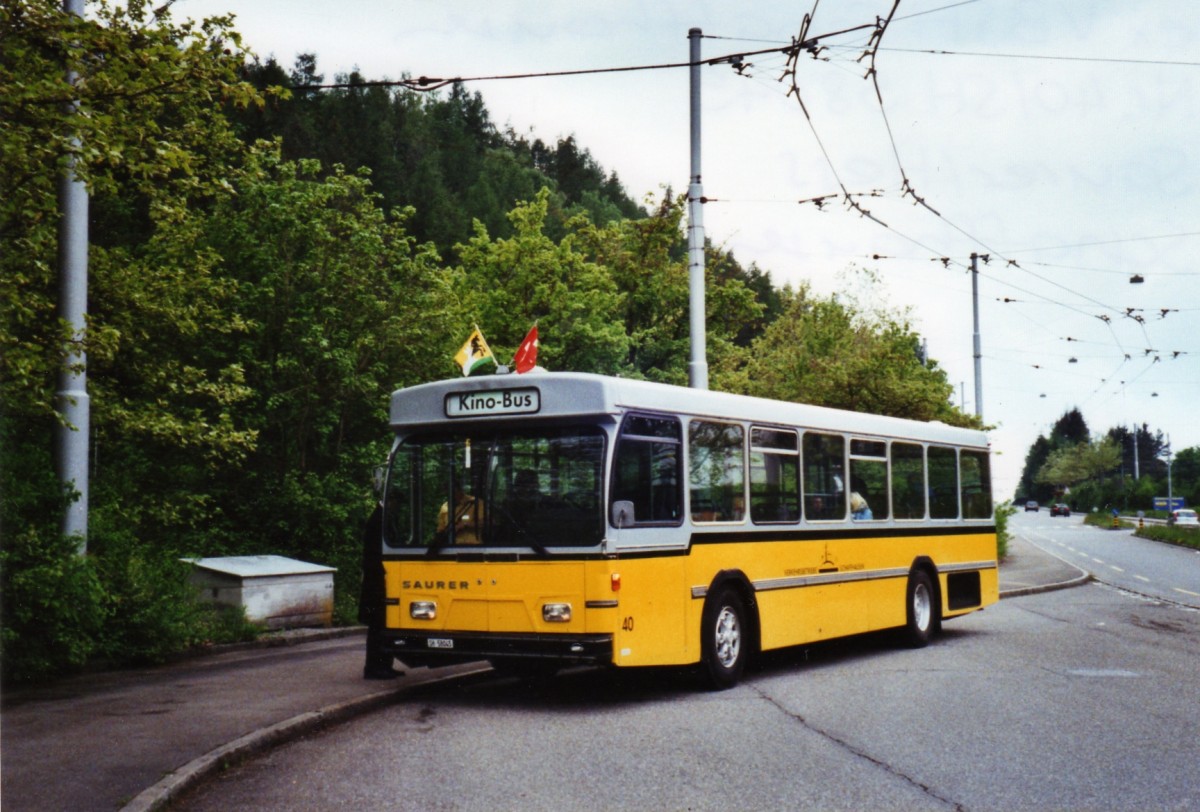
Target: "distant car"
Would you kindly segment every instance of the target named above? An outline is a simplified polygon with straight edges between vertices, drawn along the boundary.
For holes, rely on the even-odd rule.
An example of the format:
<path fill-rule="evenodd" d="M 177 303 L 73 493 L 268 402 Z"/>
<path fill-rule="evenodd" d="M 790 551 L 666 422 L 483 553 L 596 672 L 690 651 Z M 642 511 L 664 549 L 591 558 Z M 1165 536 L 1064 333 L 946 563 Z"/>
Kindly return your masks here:
<path fill-rule="evenodd" d="M 1039 505 L 1037 501 L 1030 500 L 1026 502 L 1024 509 L 1027 512 L 1031 511 L 1035 512 L 1039 512 Z"/>
<path fill-rule="evenodd" d="M 1181 527 L 1200 527 L 1200 518 L 1195 510 L 1189 509 L 1180 509 L 1171 512 L 1168 518 L 1168 524 Z"/>
<path fill-rule="evenodd" d="M 1051 517 L 1058 516 L 1065 516 L 1069 517 L 1071 514 L 1071 510 L 1068 505 L 1061 503 L 1055 503 L 1050 509 L 1050 513 Z"/>

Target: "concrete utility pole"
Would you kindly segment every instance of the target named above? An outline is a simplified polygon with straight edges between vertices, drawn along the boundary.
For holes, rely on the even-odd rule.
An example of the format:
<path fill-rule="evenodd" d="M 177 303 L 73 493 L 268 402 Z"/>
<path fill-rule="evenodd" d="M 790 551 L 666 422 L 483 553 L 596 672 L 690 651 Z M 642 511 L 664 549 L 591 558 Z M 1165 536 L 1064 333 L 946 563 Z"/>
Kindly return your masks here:
<path fill-rule="evenodd" d="M 981 346 L 978 289 L 978 254 L 972 252 L 971 257 L 973 311 L 974 319 L 973 346 L 975 387 L 975 412 L 976 416 L 983 419 L 982 400 Z"/>
<path fill-rule="evenodd" d="M 1139 452 L 1138 443 L 1139 427 L 1136 421 L 1133 425 L 1133 447 L 1134 475 L 1135 481 L 1140 480 Z"/>
<path fill-rule="evenodd" d="M 1168 487 L 1168 503 L 1167 510 L 1173 510 L 1173 500 L 1172 471 L 1172 453 L 1170 443 L 1170 434 L 1167 437 L 1167 451 L 1166 455 L 1167 459 Z"/>
<path fill-rule="evenodd" d="M 87 299 L 88 201 L 86 188 L 75 172 L 76 158 L 71 156 L 60 177 L 58 191 L 60 215 L 58 238 L 59 317 L 71 328 L 71 344 L 62 361 L 54 403 L 61 418 L 55 433 L 55 459 L 60 483 L 78 493 L 78 498 L 66 508 L 61 525 L 63 534 L 78 538 L 80 555 L 86 552 L 88 521 L 88 442 L 90 427 L 90 406 L 86 383 L 86 357 L 83 348 Z M 65 13 L 83 16 L 84 0 L 63 0 Z M 79 77 L 74 71 L 67 70 L 67 82 L 74 87 Z M 69 104 L 69 112 L 76 112 L 77 102 Z M 75 148 L 81 144 L 77 136 L 73 141 Z"/>
<path fill-rule="evenodd" d="M 701 156 L 701 110 L 700 45 L 702 30 L 692 27 L 689 31 L 691 171 L 688 190 L 688 238 L 690 333 L 689 387 L 700 389 L 708 389 L 708 371 L 706 351 L 705 276 L 704 233 L 702 213 Z"/>

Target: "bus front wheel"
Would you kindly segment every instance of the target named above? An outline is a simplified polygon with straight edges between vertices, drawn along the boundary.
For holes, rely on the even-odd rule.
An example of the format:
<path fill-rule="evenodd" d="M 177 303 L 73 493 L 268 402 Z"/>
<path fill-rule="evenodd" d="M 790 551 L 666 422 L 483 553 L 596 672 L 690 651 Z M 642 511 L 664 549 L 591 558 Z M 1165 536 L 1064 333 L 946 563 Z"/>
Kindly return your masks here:
<path fill-rule="evenodd" d="M 929 576 L 924 570 L 915 570 L 909 577 L 906 592 L 906 625 L 904 631 L 905 642 L 911 647 L 918 648 L 926 646 L 931 640 L 939 625 L 939 609 L 936 598 L 936 594 Z"/>
<path fill-rule="evenodd" d="M 747 619 L 744 601 L 735 589 L 724 587 L 709 598 L 703 614 L 702 633 L 702 667 L 708 683 L 713 689 L 720 690 L 731 688 L 739 681 L 744 669 L 748 650 Z"/>

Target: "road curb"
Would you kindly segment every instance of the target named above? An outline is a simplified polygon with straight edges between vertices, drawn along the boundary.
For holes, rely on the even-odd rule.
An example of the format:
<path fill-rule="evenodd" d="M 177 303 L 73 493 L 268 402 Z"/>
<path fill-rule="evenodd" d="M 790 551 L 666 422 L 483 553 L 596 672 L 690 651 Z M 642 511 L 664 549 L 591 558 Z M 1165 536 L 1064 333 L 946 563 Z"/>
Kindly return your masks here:
<path fill-rule="evenodd" d="M 1000 599 L 1010 598 L 1071 588 L 1087 584 L 1095 579 L 1091 573 L 1072 562 L 1043 547 L 1032 540 L 1022 536 L 1021 541 L 1035 548 L 1040 552 L 1050 556 L 1077 571 L 1079 575 L 1067 580 L 1054 583 L 1013 588 L 1008 590 L 1001 590 L 999 595 Z"/>
<path fill-rule="evenodd" d="M 1071 588 L 1084 585 L 1094 580 L 1094 575 L 1080 569 L 1081 575 L 1065 581 L 1049 584 L 1015 588 L 1001 591 L 999 595 L 1000 599 L 1011 598 Z"/>
<path fill-rule="evenodd" d="M 306 712 L 252 732 L 199 756 L 166 775 L 156 783 L 143 791 L 121 808 L 121 812 L 157 812 L 166 808 L 170 802 L 207 779 L 253 756 L 327 726 L 345 721 L 367 712 L 398 702 L 414 688 L 488 672 L 492 669 L 487 663 L 470 663 L 441 669 L 414 676 L 401 677 L 401 685 L 330 705 L 316 711 Z"/>

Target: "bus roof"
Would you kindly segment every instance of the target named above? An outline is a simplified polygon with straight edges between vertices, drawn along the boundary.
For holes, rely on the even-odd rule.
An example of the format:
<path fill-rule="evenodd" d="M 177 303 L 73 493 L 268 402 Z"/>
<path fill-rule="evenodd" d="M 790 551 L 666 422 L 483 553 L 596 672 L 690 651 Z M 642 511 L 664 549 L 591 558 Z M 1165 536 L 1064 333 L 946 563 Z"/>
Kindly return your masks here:
<path fill-rule="evenodd" d="M 939 422 L 925 422 L 829 408 L 587 373 L 537 371 L 525 374 L 504 374 L 443 380 L 394 391 L 391 397 L 390 426 L 398 432 L 461 424 L 461 428 L 501 420 L 517 423 L 585 419 L 615 421 L 626 411 L 647 411 L 875 436 L 985 448 L 989 445 L 984 431 L 949 426 Z"/>

